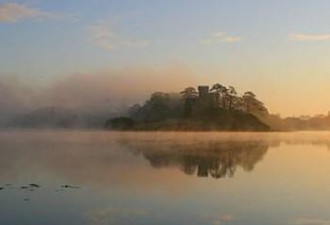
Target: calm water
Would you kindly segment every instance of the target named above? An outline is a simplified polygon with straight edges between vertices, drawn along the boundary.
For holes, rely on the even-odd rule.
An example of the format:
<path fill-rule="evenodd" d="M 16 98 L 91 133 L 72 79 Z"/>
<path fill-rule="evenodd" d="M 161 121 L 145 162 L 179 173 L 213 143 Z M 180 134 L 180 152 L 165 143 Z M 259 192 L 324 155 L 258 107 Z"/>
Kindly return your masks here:
<path fill-rule="evenodd" d="M 132 225 L 193 224 L 208 225 L 265 225 L 269 224 L 330 225 L 330 133 L 322 132 L 278 133 L 236 133 L 128 133 L 77 131 L 1 131 L 0 136 L 0 224 L 9 225 L 13 224 L 82 225 L 110 225 L 115 224 Z"/>

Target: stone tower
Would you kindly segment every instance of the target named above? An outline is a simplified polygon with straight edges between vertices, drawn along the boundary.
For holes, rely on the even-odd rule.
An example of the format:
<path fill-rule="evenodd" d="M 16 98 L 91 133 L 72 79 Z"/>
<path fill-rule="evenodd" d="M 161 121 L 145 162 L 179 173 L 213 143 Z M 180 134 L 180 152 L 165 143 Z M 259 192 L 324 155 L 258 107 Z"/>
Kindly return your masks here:
<path fill-rule="evenodd" d="M 209 93 L 209 86 L 198 86 L 199 95 L 199 99 L 202 100 L 207 101 L 207 100 Z"/>

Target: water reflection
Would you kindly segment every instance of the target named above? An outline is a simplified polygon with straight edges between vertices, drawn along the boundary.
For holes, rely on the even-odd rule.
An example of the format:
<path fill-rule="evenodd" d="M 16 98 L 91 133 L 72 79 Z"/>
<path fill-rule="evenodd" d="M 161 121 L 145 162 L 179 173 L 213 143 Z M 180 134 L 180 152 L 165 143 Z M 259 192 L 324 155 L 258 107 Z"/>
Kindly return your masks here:
<path fill-rule="evenodd" d="M 114 224 L 124 225 L 139 224 L 153 224 L 162 225 L 173 224 L 194 225 L 231 224 L 235 225 L 326 224 L 330 221 L 329 214 L 330 183 L 329 179 L 330 163 L 330 153 L 327 147 L 330 146 L 330 133 L 240 133 L 119 133 L 87 131 L 54 131 L 26 132 L 14 132 L 0 133 L 0 224 L 13 225 L 18 224 L 37 225 L 50 224 L 91 225 Z M 232 179 L 212 179 L 232 177 Z"/>
<path fill-rule="evenodd" d="M 219 178 L 232 177 L 239 166 L 246 171 L 252 171 L 256 163 L 262 160 L 263 156 L 267 153 L 269 143 L 262 141 L 225 142 L 210 140 L 189 143 L 182 143 L 178 140 L 171 143 L 170 144 L 161 142 L 159 141 L 140 141 L 136 142 L 128 141 L 121 141 L 121 145 L 128 147 L 133 153 L 143 155 L 144 158 L 149 161 L 151 166 L 154 168 L 158 168 L 177 167 L 188 175 L 193 175 L 197 174 L 198 177 L 208 177 Z"/>
<path fill-rule="evenodd" d="M 150 167 L 146 168 L 146 163 L 157 169 L 174 168 L 178 171 L 182 171 L 187 175 L 217 178 L 233 177 L 240 167 L 243 171 L 252 171 L 258 163 L 262 161 L 270 147 L 278 147 L 282 144 L 295 146 L 304 145 L 330 146 L 330 139 L 328 133 L 319 133 L 251 134 L 193 133 L 164 133 L 160 134 L 150 133 L 118 133 L 96 132 L 66 132 L 45 131 L 41 132 L 13 132 L 1 133 L 0 138 L 1 155 L 0 160 L 0 179 L 8 182 L 24 177 L 24 175 L 32 176 L 43 171 L 73 183 L 91 183 L 106 186 L 126 183 L 135 184 L 146 184 L 155 185 L 143 178 L 149 177 L 152 181 L 163 175 L 161 170 L 150 171 Z M 30 184 L 34 180 L 25 180 Z"/>

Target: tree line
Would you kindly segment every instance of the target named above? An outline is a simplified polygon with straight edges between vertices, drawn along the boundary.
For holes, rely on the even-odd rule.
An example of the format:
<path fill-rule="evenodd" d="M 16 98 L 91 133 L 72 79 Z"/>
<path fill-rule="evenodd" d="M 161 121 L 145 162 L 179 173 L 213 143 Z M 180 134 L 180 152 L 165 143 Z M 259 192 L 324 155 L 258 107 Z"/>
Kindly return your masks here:
<path fill-rule="evenodd" d="M 257 99 L 255 94 L 251 91 L 246 91 L 243 95 L 239 96 L 236 90 L 232 85 L 227 87 L 219 83 L 217 83 L 211 86 L 210 92 L 215 94 L 216 107 L 229 110 L 238 110 L 257 115 L 257 116 L 269 113 L 263 102 Z M 198 98 L 199 92 L 193 87 L 188 87 L 181 91 L 180 93 L 185 101 L 189 104 Z"/>
<path fill-rule="evenodd" d="M 195 87 L 186 87 L 183 91 L 174 93 L 155 92 L 151 96 L 143 105 L 136 104 L 129 108 L 127 115 L 117 118 L 113 118 L 107 121 L 105 126 L 114 129 L 158 130 L 156 129 L 171 130 L 269 130 L 269 126 L 262 122 L 259 118 L 269 113 L 261 101 L 257 99 L 255 94 L 249 90 L 242 95 L 239 95 L 233 86 L 227 87 L 221 84 L 217 83 L 210 87 L 206 86 L 199 86 L 197 91 Z"/>

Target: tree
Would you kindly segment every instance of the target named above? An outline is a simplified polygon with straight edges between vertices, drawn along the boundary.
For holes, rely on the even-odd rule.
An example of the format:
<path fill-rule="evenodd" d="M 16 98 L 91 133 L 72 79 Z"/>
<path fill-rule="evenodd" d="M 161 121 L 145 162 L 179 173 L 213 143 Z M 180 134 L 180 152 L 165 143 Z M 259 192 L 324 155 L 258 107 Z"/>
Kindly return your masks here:
<path fill-rule="evenodd" d="M 125 130 L 132 129 L 134 126 L 135 125 L 134 120 L 130 119 L 132 118 L 122 117 L 117 117 L 119 118 L 114 118 L 109 120 L 106 122 L 105 127 L 108 128 L 118 130 Z"/>
<path fill-rule="evenodd" d="M 139 104 L 135 104 L 133 105 L 130 107 L 129 107 L 128 111 L 128 115 L 131 117 L 135 115 L 141 108 L 141 105 Z"/>
<path fill-rule="evenodd" d="M 234 107 L 237 102 L 237 93 L 234 87 L 233 86 L 229 86 L 228 92 L 227 90 L 226 93 L 226 97 L 228 101 L 228 108 L 230 111 L 233 107 L 234 109 Z"/>
<path fill-rule="evenodd" d="M 182 115 L 182 100 L 181 96 L 177 93 L 170 93 L 156 92 L 151 95 L 150 99 L 146 101 L 142 107 L 135 107 L 138 109 L 129 116 L 138 121 L 162 121 L 167 119 L 176 118 Z"/>
<path fill-rule="evenodd" d="M 250 91 L 246 91 L 248 92 L 245 92 L 242 98 L 243 100 L 243 102 L 245 106 L 245 111 L 249 113 L 251 112 L 251 108 L 254 103 L 256 99 L 255 100 L 256 95 L 252 92 Z"/>
<path fill-rule="evenodd" d="M 224 108 L 226 108 L 226 97 L 225 97 L 227 93 L 228 89 L 224 86 L 218 83 L 214 84 L 210 90 L 211 91 L 215 91 L 217 95 L 217 100 L 220 106 Z"/>
<path fill-rule="evenodd" d="M 242 98 L 244 106 L 245 106 L 245 111 L 249 113 L 255 114 L 255 115 L 259 116 L 268 112 L 263 102 L 259 101 L 254 93 L 250 91 L 246 91 L 248 92 L 245 92 Z"/>
<path fill-rule="evenodd" d="M 192 110 L 193 104 L 198 95 L 198 93 L 194 87 L 188 87 L 183 91 L 179 93 L 183 96 L 184 100 L 184 112 L 185 116 L 190 116 L 192 114 Z"/>
<path fill-rule="evenodd" d="M 197 98 L 198 94 L 198 93 L 194 87 L 186 87 L 188 88 L 184 88 L 186 89 L 180 92 L 181 95 L 182 93 L 183 98 L 186 99 Z"/>

